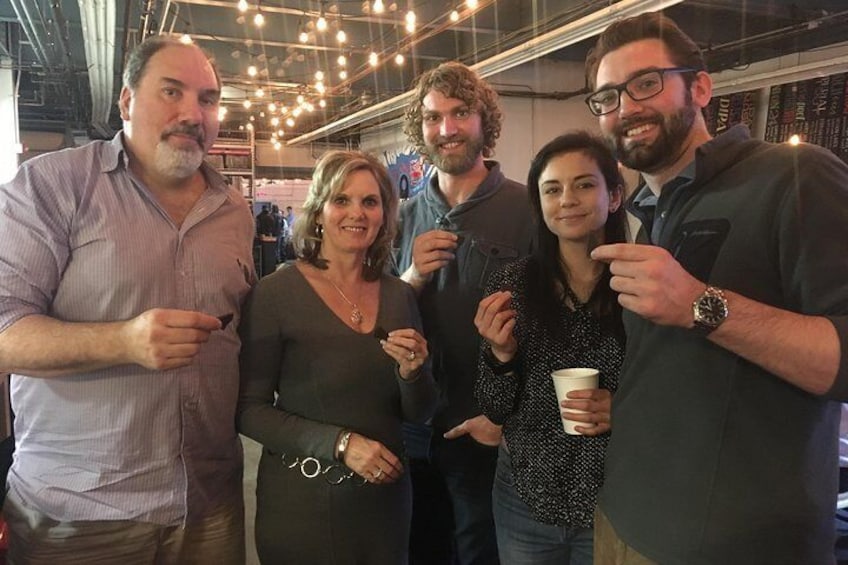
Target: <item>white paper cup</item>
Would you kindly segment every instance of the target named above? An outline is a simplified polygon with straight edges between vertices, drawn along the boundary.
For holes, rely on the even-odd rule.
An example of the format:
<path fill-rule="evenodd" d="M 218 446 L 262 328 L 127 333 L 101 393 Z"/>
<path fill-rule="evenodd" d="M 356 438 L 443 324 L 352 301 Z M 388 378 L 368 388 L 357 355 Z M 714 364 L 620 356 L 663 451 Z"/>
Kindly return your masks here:
<path fill-rule="evenodd" d="M 560 402 L 567 399 L 567 394 L 572 391 L 577 390 L 594 389 L 598 388 L 598 384 L 599 370 L 590 368 L 568 368 L 554 371 L 551 374 L 557 398 L 557 407 L 560 408 Z M 575 430 L 575 426 L 581 426 L 589 428 L 593 427 L 597 424 L 592 424 L 577 422 L 563 418 L 562 420 L 565 433 L 572 435 L 582 435 Z M 570 409 L 569 412 L 583 412 L 585 411 Z"/>

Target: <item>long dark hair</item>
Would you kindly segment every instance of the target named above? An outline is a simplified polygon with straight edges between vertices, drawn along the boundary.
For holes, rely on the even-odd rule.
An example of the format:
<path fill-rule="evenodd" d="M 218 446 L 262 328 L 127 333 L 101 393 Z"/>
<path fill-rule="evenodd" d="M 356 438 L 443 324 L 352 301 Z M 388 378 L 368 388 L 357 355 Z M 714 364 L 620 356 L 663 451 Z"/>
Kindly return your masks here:
<path fill-rule="evenodd" d="M 570 289 L 568 273 L 561 260 L 558 237 L 548 229 L 543 217 L 539 187 L 539 180 L 544 169 L 554 157 L 571 152 L 580 152 L 592 159 L 597 165 L 604 178 L 607 190 L 611 193 L 624 190 L 624 182 L 616 160 L 603 140 L 585 131 L 577 131 L 559 136 L 545 145 L 534 157 L 528 175 L 527 188 L 533 216 L 536 225 L 535 244 L 528 271 L 528 307 L 550 333 L 558 333 L 559 314 L 562 303 L 562 289 Z M 587 307 L 601 319 L 602 326 L 610 327 L 618 334 L 620 330 L 621 308 L 617 301 L 617 294 L 609 288 L 610 269 L 605 264 L 602 275 L 591 294 Z M 604 229 L 604 243 L 618 243 L 626 241 L 626 217 L 623 205 L 608 216 Z"/>

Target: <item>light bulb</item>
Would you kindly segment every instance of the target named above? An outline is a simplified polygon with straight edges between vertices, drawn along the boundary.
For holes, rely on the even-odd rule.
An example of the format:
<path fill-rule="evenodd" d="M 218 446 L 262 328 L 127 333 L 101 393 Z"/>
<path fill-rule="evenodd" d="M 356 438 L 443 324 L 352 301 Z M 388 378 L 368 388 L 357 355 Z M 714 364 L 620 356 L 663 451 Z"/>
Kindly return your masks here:
<path fill-rule="evenodd" d="M 252 104 L 250 100 L 249 99 L 245 99 L 243 102 L 243 105 L 245 109 L 249 109 L 250 108 Z"/>
<path fill-rule="evenodd" d="M 180 41 L 183 44 L 188 45 L 192 43 L 192 41 L 191 36 L 187 34 L 183 34 L 180 38 L 179 42 Z"/>
<path fill-rule="evenodd" d="M 307 43 L 307 42 L 309 38 L 308 33 L 305 31 L 301 31 L 299 34 L 299 41 L 302 43 Z"/>
<path fill-rule="evenodd" d="M 459 19 L 459 13 L 457 10 L 453 10 L 450 15 L 450 20 L 453 22 L 457 22 Z"/>
<path fill-rule="evenodd" d="M 264 15 L 260 12 L 258 12 L 254 17 L 253 21 L 256 27 L 260 27 L 264 26 L 265 20 Z"/>
<path fill-rule="evenodd" d="M 268 108 L 269 112 L 273 113 L 276 112 L 277 108 L 276 104 L 273 102 L 272 102 L 268 104 Z"/>
<path fill-rule="evenodd" d="M 326 108 L 327 104 L 325 100 L 324 99 L 320 99 L 319 102 L 319 106 L 322 108 Z"/>
<path fill-rule="evenodd" d="M 338 43 L 345 43 L 347 39 L 346 34 L 344 30 L 339 30 L 336 35 L 336 40 L 337 38 Z"/>
<path fill-rule="evenodd" d="M 252 123 L 248 123 L 246 126 L 247 129 L 251 131 L 255 128 L 254 127 Z"/>
<path fill-rule="evenodd" d="M 395 57 L 395 63 L 399 66 L 403 65 L 405 60 L 404 56 L 402 54 L 398 53 Z"/>
<path fill-rule="evenodd" d="M 284 136 L 284 132 L 285 133 L 283 129 L 279 129 L 277 132 L 279 137 L 280 137 Z"/>
<path fill-rule="evenodd" d="M 292 127 L 296 124 L 295 123 L 294 119 L 290 117 L 291 118 L 287 118 L 286 123 L 287 126 L 291 128 Z"/>
<path fill-rule="evenodd" d="M 257 70 L 256 66 L 252 65 L 250 65 L 247 70 L 248 75 L 252 77 L 256 76 L 258 71 Z"/>
<path fill-rule="evenodd" d="M 315 90 L 321 94 L 323 94 L 326 90 L 326 86 L 320 81 L 315 84 Z"/>
<path fill-rule="evenodd" d="M 376 52 L 370 52 L 368 60 L 369 60 L 369 64 L 373 67 L 377 66 L 379 61 Z"/>
<path fill-rule="evenodd" d="M 249 6 L 246 0 L 239 0 L 237 7 L 238 10 L 243 13 L 247 11 Z"/>
<path fill-rule="evenodd" d="M 373 6 L 373 12 L 379 14 L 384 12 L 385 8 L 384 4 L 382 0 L 375 0 Z"/>
<path fill-rule="evenodd" d="M 259 98 L 265 97 L 264 96 L 264 91 L 262 88 L 258 88 L 255 92 L 255 95 Z"/>
<path fill-rule="evenodd" d="M 348 76 L 348 75 L 347 71 L 343 70 L 339 72 L 339 78 L 342 80 L 346 80 Z"/>
<path fill-rule="evenodd" d="M 322 15 L 321 15 L 316 22 L 316 29 L 321 32 L 327 31 L 326 30 L 328 26 L 326 18 Z"/>
<path fill-rule="evenodd" d="M 477 8 L 478 6 L 478 0 L 466 0 L 466 5 L 469 9 L 473 10 Z"/>
<path fill-rule="evenodd" d="M 343 67 L 346 66 L 347 60 L 345 55 L 340 55 L 337 60 L 338 64 L 338 65 Z"/>
<path fill-rule="evenodd" d="M 302 104 L 303 103 L 305 99 L 303 95 L 301 94 L 299 94 L 296 98 L 296 100 L 298 104 Z"/>
<path fill-rule="evenodd" d="M 279 118 L 275 116 L 270 121 L 271 125 L 275 127 L 277 127 L 279 124 Z"/>
<path fill-rule="evenodd" d="M 294 117 L 295 118 L 299 117 L 299 116 L 302 112 L 302 107 L 298 107 L 294 109 L 292 113 Z"/>
<path fill-rule="evenodd" d="M 315 77 L 316 81 L 321 81 L 324 79 L 324 75 L 323 71 L 319 70 L 317 72 L 316 70 Z"/>

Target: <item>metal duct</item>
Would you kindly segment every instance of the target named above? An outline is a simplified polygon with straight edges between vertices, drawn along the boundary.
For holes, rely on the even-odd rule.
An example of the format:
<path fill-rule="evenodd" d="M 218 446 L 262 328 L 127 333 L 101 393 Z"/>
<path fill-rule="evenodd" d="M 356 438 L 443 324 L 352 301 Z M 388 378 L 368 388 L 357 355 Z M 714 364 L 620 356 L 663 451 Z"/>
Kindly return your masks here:
<path fill-rule="evenodd" d="M 111 131 L 108 125 L 113 95 L 114 79 L 115 38 L 116 30 L 115 21 L 116 13 L 115 0 L 78 0 L 80 11 L 82 32 L 84 43 L 92 101 L 91 126 L 102 135 L 109 135 Z"/>

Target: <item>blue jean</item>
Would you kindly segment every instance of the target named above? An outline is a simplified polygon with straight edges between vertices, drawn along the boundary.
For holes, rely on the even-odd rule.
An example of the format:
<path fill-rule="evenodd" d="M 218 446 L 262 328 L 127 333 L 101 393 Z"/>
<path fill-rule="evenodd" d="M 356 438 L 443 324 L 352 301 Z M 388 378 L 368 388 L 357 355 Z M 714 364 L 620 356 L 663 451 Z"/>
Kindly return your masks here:
<path fill-rule="evenodd" d="M 498 448 L 481 445 L 468 436 L 446 441 L 437 432 L 433 438 L 430 461 L 414 461 L 412 468 L 413 492 L 414 497 L 410 561 L 411 565 L 498 565 L 497 546 L 491 504 L 491 495 Z"/>
<path fill-rule="evenodd" d="M 511 463 L 509 453 L 501 448 L 499 454 L 496 474 L 492 495 L 498 547 L 502 565 L 593 565 L 593 530 L 589 528 L 575 528 L 546 524 L 534 519 L 529 508 L 515 490 Z"/>

